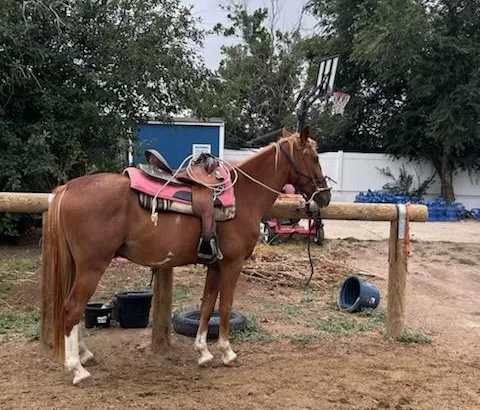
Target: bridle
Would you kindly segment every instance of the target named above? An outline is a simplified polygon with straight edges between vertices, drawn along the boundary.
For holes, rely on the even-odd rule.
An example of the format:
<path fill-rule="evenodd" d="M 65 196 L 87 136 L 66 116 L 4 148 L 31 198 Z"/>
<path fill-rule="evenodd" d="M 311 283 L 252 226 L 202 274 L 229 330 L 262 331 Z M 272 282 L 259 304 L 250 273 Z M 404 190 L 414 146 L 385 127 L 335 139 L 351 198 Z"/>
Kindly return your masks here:
<path fill-rule="evenodd" d="M 287 160 L 292 167 L 296 174 L 298 178 L 294 181 L 293 185 L 295 185 L 298 180 L 303 177 L 311 181 L 316 188 L 311 198 L 312 198 L 317 194 L 321 192 L 329 191 L 332 189 L 326 183 L 328 181 L 336 182 L 332 178 L 325 176 L 320 180 L 318 180 L 309 175 L 306 174 L 300 170 L 293 160 L 290 155 L 281 144 L 275 143 L 281 152 Z M 318 184 L 325 183 L 326 187 L 320 187 Z"/>
<path fill-rule="evenodd" d="M 306 211 L 309 218 L 309 226 L 313 227 L 314 225 L 310 222 L 313 217 L 313 213 L 310 207 L 311 202 L 312 202 L 317 194 L 332 190 L 327 184 L 328 180 L 335 182 L 331 177 L 325 176 L 320 180 L 318 180 L 309 175 L 306 174 L 300 170 L 293 160 L 290 155 L 280 143 L 276 143 L 277 147 L 292 167 L 296 174 L 297 178 L 293 185 L 295 185 L 298 180 L 303 177 L 312 182 L 316 189 L 315 189 L 310 198 L 306 197 L 305 193 L 301 192 L 306 201 Z M 308 246 L 307 246 L 311 272 L 309 277 L 305 285 L 308 286 L 313 276 L 314 270 L 314 266 L 311 255 L 310 250 L 310 241 L 308 241 Z M 325 183 L 326 187 L 323 188 L 318 186 L 321 183 Z M 318 220 L 320 214 L 317 214 L 316 221 Z M 309 231 L 309 235 L 312 233 Z"/>

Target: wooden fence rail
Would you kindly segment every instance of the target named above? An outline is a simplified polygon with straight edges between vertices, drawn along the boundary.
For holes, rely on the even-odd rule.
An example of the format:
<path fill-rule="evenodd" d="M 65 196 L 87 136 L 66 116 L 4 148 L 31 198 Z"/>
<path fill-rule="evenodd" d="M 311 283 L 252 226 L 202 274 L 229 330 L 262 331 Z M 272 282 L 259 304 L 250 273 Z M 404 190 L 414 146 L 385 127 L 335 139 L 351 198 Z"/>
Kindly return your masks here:
<path fill-rule="evenodd" d="M 398 214 L 397 207 L 393 204 L 331 203 L 328 207 L 321 210 L 322 219 L 347 220 L 394 221 L 398 219 Z M 41 193 L 14 193 L 0 192 L 0 212 L 25 213 L 42 213 L 48 211 L 49 201 L 53 198 L 53 194 Z M 266 213 L 265 217 L 282 218 L 308 218 L 305 200 L 299 195 L 281 195 L 274 204 L 272 208 Z M 409 205 L 409 221 L 424 222 L 427 220 L 427 207 L 423 205 Z M 312 211 L 316 211 L 316 206 L 312 205 Z"/>
<path fill-rule="evenodd" d="M 387 336 L 396 339 L 403 335 L 405 327 L 405 315 L 407 272 L 407 262 L 404 250 L 404 242 L 408 235 L 408 221 L 425 222 L 428 216 L 427 207 L 422 205 L 370 204 L 356 203 L 333 203 L 320 211 L 321 219 L 390 221 L 388 288 L 387 303 Z M 152 330 L 152 349 L 157 352 L 165 352 L 170 344 L 169 327 L 171 311 L 172 278 L 171 274 L 155 275 L 154 290 L 163 289 L 163 294 L 154 296 L 154 303 Z M 44 248 L 46 243 L 48 208 L 53 195 L 45 193 L 14 193 L 2 192 L 0 196 L 0 212 L 27 213 L 43 213 L 43 242 L 42 255 L 48 255 L 48 250 Z M 300 195 L 281 195 L 265 216 L 277 218 L 308 218 L 306 203 Z M 45 334 L 41 334 L 41 339 L 45 344 L 50 344 L 51 330 L 49 311 L 48 283 L 50 279 L 47 275 L 47 270 L 43 268 L 42 281 L 42 291 L 41 320 L 47 325 L 41 327 L 47 330 Z"/>

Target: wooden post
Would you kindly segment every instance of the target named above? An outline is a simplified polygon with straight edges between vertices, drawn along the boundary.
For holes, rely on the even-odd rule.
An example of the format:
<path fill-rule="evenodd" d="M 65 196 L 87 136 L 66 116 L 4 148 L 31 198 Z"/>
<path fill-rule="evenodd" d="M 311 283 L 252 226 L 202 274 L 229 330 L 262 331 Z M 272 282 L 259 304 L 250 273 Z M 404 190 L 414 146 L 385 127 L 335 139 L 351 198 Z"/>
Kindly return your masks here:
<path fill-rule="evenodd" d="M 154 285 L 152 324 L 152 337 L 151 348 L 153 353 L 165 354 L 169 349 L 171 342 L 170 334 L 171 330 L 172 301 L 173 287 L 173 268 L 162 269 L 158 268 L 152 269 Z"/>
<path fill-rule="evenodd" d="M 388 314 L 387 325 L 387 337 L 397 339 L 403 335 L 405 328 L 406 285 L 407 277 L 407 267 L 406 256 L 403 249 L 403 239 L 406 225 L 408 221 L 401 217 L 391 222 L 389 245 L 389 261 L 388 284 L 388 297 L 387 310 Z"/>
<path fill-rule="evenodd" d="M 41 278 L 41 306 L 40 311 L 41 315 L 40 320 L 40 340 L 43 345 L 51 347 L 53 345 L 52 312 L 52 296 L 51 271 L 48 264 L 50 260 L 50 256 L 48 242 L 49 237 L 48 222 L 48 212 L 43 212 L 42 217 L 42 255 Z"/>

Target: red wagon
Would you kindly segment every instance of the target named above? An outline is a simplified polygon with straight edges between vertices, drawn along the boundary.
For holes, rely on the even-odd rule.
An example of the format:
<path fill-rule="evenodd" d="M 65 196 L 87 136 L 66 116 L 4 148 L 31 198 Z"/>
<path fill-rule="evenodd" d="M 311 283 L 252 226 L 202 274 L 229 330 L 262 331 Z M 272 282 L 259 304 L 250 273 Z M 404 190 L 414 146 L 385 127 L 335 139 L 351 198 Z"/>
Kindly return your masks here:
<path fill-rule="evenodd" d="M 325 238 L 323 220 L 318 216 L 309 220 L 308 224 L 302 223 L 300 219 L 275 219 L 263 220 L 260 229 L 260 237 L 262 241 L 268 244 L 274 244 L 278 239 L 285 238 L 291 239 L 294 236 L 308 236 L 311 243 L 322 245 Z M 293 186 L 289 185 L 285 185 L 282 191 L 286 194 L 295 194 L 295 190 Z"/>

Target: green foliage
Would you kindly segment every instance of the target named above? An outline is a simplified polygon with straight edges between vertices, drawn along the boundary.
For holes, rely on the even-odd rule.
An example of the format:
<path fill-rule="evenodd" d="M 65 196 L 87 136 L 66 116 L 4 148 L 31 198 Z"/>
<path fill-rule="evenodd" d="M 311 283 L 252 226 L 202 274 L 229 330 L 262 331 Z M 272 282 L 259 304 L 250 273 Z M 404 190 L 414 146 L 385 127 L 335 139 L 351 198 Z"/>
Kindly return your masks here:
<path fill-rule="evenodd" d="M 37 0 L 26 2 L 7 0 L 0 3 L 0 49 L 3 57 L 0 63 L 0 190 L 44 192 L 72 178 L 97 171 L 118 171 L 126 164 L 128 139 L 135 136 L 136 126 L 149 110 L 166 119 L 171 114 L 196 105 L 196 92 L 204 81 L 205 71 L 195 49 L 201 42 L 203 34 L 195 27 L 195 22 L 189 10 L 181 5 L 180 0 L 111 0 L 51 1 Z M 18 230 L 8 222 L 0 222 L 1 234 L 8 235 L 17 234 Z"/>
<path fill-rule="evenodd" d="M 441 180 L 443 196 L 451 202 L 454 198 L 452 175 L 457 168 L 476 172 L 480 166 L 480 76 L 478 72 L 480 28 L 480 9 L 477 1 L 443 0 L 436 2 L 423 2 L 419 0 L 364 0 L 352 2 L 347 0 L 309 0 L 309 9 L 325 24 L 325 30 L 317 40 L 319 51 L 341 52 L 342 64 L 338 76 L 337 87 L 353 94 L 344 118 L 337 124 L 326 123 L 321 134 L 342 144 L 348 140 L 347 147 L 375 147 L 394 156 L 428 160 L 434 166 Z"/>
<path fill-rule="evenodd" d="M 291 117 L 296 105 L 295 96 L 298 85 L 301 66 L 301 51 L 299 43 L 300 37 L 298 30 L 284 32 L 268 26 L 268 10 L 262 8 L 249 12 L 246 5 L 225 6 L 230 25 L 226 26 L 219 24 L 213 30 L 228 37 L 234 36 L 240 38 L 240 44 L 222 47 L 223 58 L 215 77 L 211 79 L 209 96 L 197 111 L 202 116 L 218 116 L 224 118 L 228 132 L 226 138 L 229 147 L 243 146 L 245 141 L 282 127 Z"/>
<path fill-rule="evenodd" d="M 289 336 L 290 341 L 294 344 L 299 345 L 304 347 L 309 345 L 311 344 L 320 338 L 321 334 L 317 332 L 315 333 L 300 333 L 294 334 Z"/>
<path fill-rule="evenodd" d="M 382 188 L 385 190 L 398 191 L 402 191 L 406 193 L 406 195 L 413 197 L 416 196 L 421 196 L 425 195 L 428 189 L 434 181 L 435 174 L 429 178 L 421 182 L 417 174 L 418 183 L 416 188 L 414 188 L 414 180 L 413 175 L 407 173 L 406 167 L 403 163 L 399 171 L 399 176 L 397 177 L 392 173 L 389 167 L 383 168 L 377 168 L 380 172 L 386 176 L 390 177 L 393 181 L 385 184 Z"/>
<path fill-rule="evenodd" d="M 16 279 L 26 275 L 26 274 L 34 272 L 40 265 L 40 260 L 37 258 L 33 259 L 29 258 L 22 258 L 15 257 L 1 260 L 0 261 L 0 297 L 5 296 L 11 288 L 13 283 Z"/>
<path fill-rule="evenodd" d="M 336 335 L 342 335 L 366 331 L 375 331 L 384 332 L 386 321 L 387 320 L 385 311 L 376 309 L 365 309 L 358 313 L 359 318 L 339 313 L 331 314 L 324 319 L 311 321 L 308 324 L 308 326 L 316 328 L 325 333 Z"/>
<path fill-rule="evenodd" d="M 407 343 L 427 344 L 431 344 L 432 341 L 431 338 L 424 334 L 423 332 L 419 331 L 415 331 L 410 329 L 406 329 L 403 335 L 401 336 L 400 341 Z"/>
<path fill-rule="evenodd" d="M 18 310 L 0 310 L 0 335 L 13 336 L 11 335 L 20 334 L 30 340 L 37 340 L 39 337 L 39 331 L 40 311 L 36 309 L 22 311 Z"/>
<path fill-rule="evenodd" d="M 357 321 L 353 318 L 347 317 L 343 315 L 330 315 L 324 319 L 316 321 L 311 322 L 310 325 L 316 327 L 324 332 L 337 335 L 342 334 L 354 332 L 357 328 Z"/>
<path fill-rule="evenodd" d="M 180 284 L 176 284 L 173 290 L 173 300 L 177 303 L 182 304 L 190 300 L 190 290 L 188 286 L 186 285 Z"/>
<path fill-rule="evenodd" d="M 247 318 L 247 327 L 243 330 L 239 330 L 231 332 L 231 340 L 235 342 L 258 342 L 267 343 L 272 342 L 277 340 L 278 338 L 265 332 L 262 328 L 257 317 L 253 315 L 249 315 Z"/>

